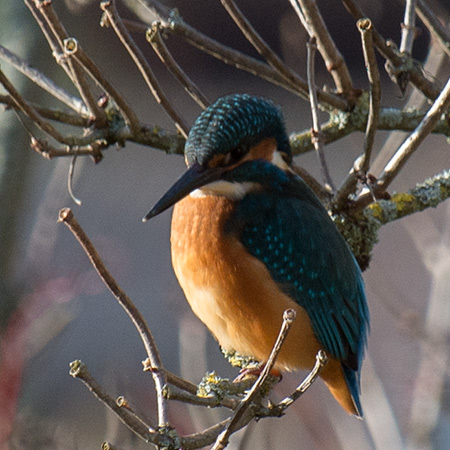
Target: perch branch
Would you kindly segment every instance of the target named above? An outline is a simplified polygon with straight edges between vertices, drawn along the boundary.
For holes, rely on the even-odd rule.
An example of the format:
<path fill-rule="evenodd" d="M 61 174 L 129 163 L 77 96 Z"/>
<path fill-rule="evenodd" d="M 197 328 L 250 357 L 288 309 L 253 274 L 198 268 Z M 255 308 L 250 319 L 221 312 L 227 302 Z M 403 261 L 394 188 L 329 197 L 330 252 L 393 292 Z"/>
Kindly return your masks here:
<path fill-rule="evenodd" d="M 262 387 L 274 366 L 277 357 L 287 337 L 291 327 L 297 315 L 293 309 L 289 309 L 284 312 L 282 325 L 279 334 L 270 354 L 269 358 L 257 380 L 240 404 L 236 410 L 234 415 L 230 420 L 224 430 L 221 432 L 211 450 L 222 450 L 227 446 L 230 436 L 237 428 L 241 420 L 255 398 L 259 394 Z"/>
<path fill-rule="evenodd" d="M 58 221 L 64 223 L 70 230 L 81 245 L 100 277 L 119 303 L 124 309 L 131 319 L 138 331 L 142 340 L 149 359 L 152 365 L 152 374 L 154 379 L 157 392 L 159 427 L 168 427 L 167 402 L 163 395 L 163 389 L 166 384 L 165 372 L 163 368 L 160 356 L 156 344 L 149 328 L 144 319 L 139 311 L 129 298 L 121 289 L 113 277 L 107 270 L 95 248 L 75 218 L 71 210 L 67 208 L 60 210 Z"/>

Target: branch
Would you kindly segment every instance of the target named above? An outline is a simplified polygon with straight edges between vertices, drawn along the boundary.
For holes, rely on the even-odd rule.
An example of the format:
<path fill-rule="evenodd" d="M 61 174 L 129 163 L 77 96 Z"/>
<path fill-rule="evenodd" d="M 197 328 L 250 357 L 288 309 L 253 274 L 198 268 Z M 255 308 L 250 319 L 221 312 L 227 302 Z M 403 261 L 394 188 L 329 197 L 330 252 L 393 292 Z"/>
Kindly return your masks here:
<path fill-rule="evenodd" d="M 417 212 L 419 212 L 431 207 L 435 207 L 442 202 L 450 197 L 450 168 L 418 185 L 412 189 L 405 193 L 399 193 L 395 194 L 388 200 L 380 200 L 367 206 L 364 210 L 365 215 L 376 220 L 382 225 L 402 218 Z"/>
<path fill-rule="evenodd" d="M 360 31 L 365 62 L 370 88 L 369 109 L 366 127 L 363 153 L 356 159 L 350 172 L 339 189 L 334 201 L 335 206 L 338 210 L 343 207 L 347 201 L 350 194 L 354 192 L 357 184 L 358 178 L 364 177 L 365 178 L 369 169 L 372 150 L 376 132 L 379 126 L 379 121 L 381 98 L 380 76 L 373 46 L 372 31 L 372 22 L 368 19 L 360 19 L 357 23 L 358 30 Z"/>
<path fill-rule="evenodd" d="M 103 127 L 106 123 L 106 116 L 104 110 L 98 106 L 97 102 L 92 93 L 82 69 L 77 62 L 65 57 L 64 52 L 64 41 L 69 38 L 68 34 L 55 12 L 51 1 L 46 1 L 34 0 L 35 9 L 44 17 L 48 30 L 40 19 L 38 22 L 51 47 L 53 55 L 57 63 L 62 66 L 73 83 L 76 87 L 85 103 L 93 116 L 95 122 L 99 127 Z M 33 12 L 36 18 L 37 12 Z M 53 35 L 51 37 L 50 30 Z M 32 10 L 34 9 L 29 5 Z"/>
<path fill-rule="evenodd" d="M 420 123 L 413 132 L 403 143 L 385 167 L 382 173 L 378 178 L 376 189 L 385 190 L 393 180 L 410 157 L 423 141 L 431 132 L 442 115 L 450 106 L 450 77 L 438 98 L 437 98 Z"/>
<path fill-rule="evenodd" d="M 401 35 L 400 52 L 412 55 L 412 50 L 415 37 L 417 31 L 415 25 L 415 17 L 416 11 L 415 11 L 417 0 L 406 0 L 405 12 L 404 17 L 404 23 L 401 24 Z"/>
<path fill-rule="evenodd" d="M 310 41 L 307 44 L 307 75 L 308 81 L 310 102 L 312 117 L 312 127 L 311 134 L 312 142 L 316 151 L 323 180 L 327 191 L 333 193 L 335 189 L 333 181 L 329 172 L 325 157 L 323 146 L 324 138 L 321 129 L 318 114 L 319 109 L 316 91 L 315 74 L 315 68 L 314 59 L 317 48 L 315 37 L 311 37 Z"/>
<path fill-rule="evenodd" d="M 66 208 L 60 211 L 58 221 L 65 224 L 75 236 L 93 265 L 100 277 L 119 303 L 124 309 L 132 321 L 138 331 L 152 365 L 152 375 L 154 379 L 157 392 L 159 427 L 168 427 L 167 402 L 163 395 L 163 390 L 166 383 L 165 373 L 157 347 L 150 330 L 141 314 L 129 298 L 121 289 L 113 277 L 107 270 L 102 261 L 95 248 L 75 218 L 70 209 Z"/>
<path fill-rule="evenodd" d="M 415 63 L 410 56 L 400 54 L 393 45 L 388 45 L 385 39 L 374 26 L 373 31 L 373 37 L 374 43 L 379 52 L 391 65 L 394 72 L 394 75 L 405 71 L 409 74 L 410 80 L 416 88 L 422 92 L 427 97 L 433 100 L 439 96 L 440 92 L 439 86 L 426 78 L 423 73 L 420 67 Z M 365 18 L 366 16 L 355 0 L 341 0 L 345 7 L 354 18 L 356 20 Z"/>
<path fill-rule="evenodd" d="M 234 2 L 233 0 L 221 0 L 222 4 L 230 16 L 234 21 L 246 38 L 264 59 L 284 78 L 291 84 L 296 85 L 300 83 L 298 82 L 304 83 L 297 74 L 288 67 L 286 65 L 273 51 L 256 31 Z"/>
<path fill-rule="evenodd" d="M 197 86 L 187 75 L 181 68 L 169 51 L 161 34 L 161 25 L 159 22 L 155 22 L 146 34 L 147 41 L 152 45 L 153 49 L 163 63 L 176 79 L 201 108 L 206 109 L 210 104 L 210 102 Z"/>
<path fill-rule="evenodd" d="M 35 84 L 40 87 L 71 108 L 79 114 L 85 117 L 89 115 L 88 111 L 81 100 L 71 95 L 38 70 L 32 67 L 25 61 L 4 47 L 0 45 L 0 58 L 6 61 L 31 80 Z"/>
<path fill-rule="evenodd" d="M 101 7 L 108 19 L 109 23 L 137 66 L 156 101 L 162 106 L 184 137 L 187 137 L 189 127 L 168 100 L 141 50 L 138 47 L 129 33 L 118 14 L 113 0 L 110 0 L 101 2 Z"/>
<path fill-rule="evenodd" d="M 140 419 L 136 418 L 135 414 L 132 414 L 125 408 L 120 407 L 114 399 L 105 392 L 88 371 L 86 365 L 79 360 L 77 360 L 70 363 L 70 375 L 75 378 L 83 382 L 94 395 L 106 406 L 116 414 L 119 418 L 131 431 L 142 439 L 147 442 L 154 441 L 157 436 L 151 428 Z"/>
<path fill-rule="evenodd" d="M 166 32 L 171 32 L 181 37 L 198 49 L 228 64 L 257 76 L 296 94 L 308 100 L 308 92 L 307 83 L 302 78 L 297 76 L 295 84 L 289 82 L 274 69 L 270 66 L 229 47 L 222 44 L 200 32 L 183 21 L 176 11 L 170 11 L 159 3 L 153 0 L 139 0 L 139 2 L 152 12 L 164 28 Z M 323 106 L 332 109 L 336 108 L 342 110 L 347 110 L 349 106 L 348 102 L 344 99 L 332 93 L 322 90 L 318 90 L 318 96 L 319 100 Z"/>
<path fill-rule="evenodd" d="M 212 449 L 213 450 L 223 450 L 227 445 L 231 434 L 238 429 L 241 420 L 255 398 L 259 394 L 262 387 L 274 366 L 276 359 L 287 337 L 291 327 L 296 317 L 295 309 L 287 309 L 283 315 L 283 322 L 278 336 L 267 362 L 258 378 L 239 406 L 236 410 L 234 415 L 225 428 L 218 437 Z"/>
<path fill-rule="evenodd" d="M 311 0 L 290 0 L 291 4 L 294 8 L 308 33 L 312 39 L 312 37 L 316 38 L 319 52 L 321 53 L 328 71 L 332 76 L 338 92 L 343 94 L 346 99 L 352 104 L 354 101 L 355 94 L 351 77 L 344 59 L 333 40 L 320 13 L 316 2 Z"/>
<path fill-rule="evenodd" d="M 432 34 L 437 40 L 440 44 L 447 55 L 450 56 L 450 35 L 449 33 L 442 24 L 438 17 L 424 0 L 417 0 L 416 9 L 418 14 L 420 18 Z"/>

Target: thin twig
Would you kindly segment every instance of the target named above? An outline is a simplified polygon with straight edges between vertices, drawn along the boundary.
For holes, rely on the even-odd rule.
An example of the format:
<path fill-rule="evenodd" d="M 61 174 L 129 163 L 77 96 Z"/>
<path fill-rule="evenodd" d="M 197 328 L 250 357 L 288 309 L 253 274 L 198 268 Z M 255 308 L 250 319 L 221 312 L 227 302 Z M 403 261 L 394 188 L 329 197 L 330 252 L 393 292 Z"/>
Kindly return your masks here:
<path fill-rule="evenodd" d="M 137 66 L 156 101 L 160 104 L 175 124 L 178 129 L 186 138 L 190 127 L 186 124 L 184 120 L 172 105 L 163 91 L 157 79 L 142 52 L 135 43 L 122 21 L 115 7 L 115 2 L 111 0 L 101 2 L 101 7 L 108 19 L 111 26 Z"/>
<path fill-rule="evenodd" d="M 278 336 L 267 362 L 255 383 L 236 410 L 234 415 L 228 423 L 225 429 L 221 432 L 211 450 L 221 450 L 225 448 L 231 435 L 235 430 L 243 416 L 249 407 L 254 398 L 258 395 L 261 388 L 272 370 L 278 355 L 296 317 L 296 312 L 292 309 L 287 309 L 283 315 L 283 322 Z"/>
<path fill-rule="evenodd" d="M 32 102 L 27 103 L 43 118 L 74 126 L 79 127 L 85 128 L 89 126 L 89 122 L 87 118 L 75 113 L 67 112 L 61 110 L 57 108 L 49 108 L 43 107 Z M 10 95 L 0 95 L 0 104 L 4 104 L 7 110 L 9 108 L 20 112 L 20 108 Z"/>
<path fill-rule="evenodd" d="M 99 107 L 87 81 L 82 69 L 77 62 L 69 58 L 65 58 L 64 51 L 64 41 L 69 38 L 68 34 L 53 8 L 51 1 L 46 1 L 34 0 L 35 6 L 42 15 L 57 42 L 55 42 L 50 36 L 46 35 L 53 52 L 53 55 L 58 64 L 62 65 L 63 67 L 67 65 L 68 69 L 66 72 L 71 80 L 74 84 L 91 113 L 95 123 L 100 127 L 105 126 L 106 120 L 105 111 Z"/>
<path fill-rule="evenodd" d="M 171 12 L 157 1 L 149 0 L 139 0 L 140 3 L 147 8 L 155 15 L 167 32 L 171 32 L 181 37 L 198 49 L 228 64 L 257 76 L 298 95 L 305 99 L 308 99 L 308 91 L 307 82 L 296 74 L 295 84 L 290 82 L 277 71 L 270 66 L 254 58 L 248 56 L 236 50 L 226 46 L 200 32 L 184 22 L 178 14 Z M 349 106 L 348 102 L 343 98 L 330 92 L 319 90 L 318 95 L 319 100 L 323 106 L 330 108 L 336 108 L 342 110 L 347 110 Z"/>
<path fill-rule="evenodd" d="M 31 80 L 35 84 L 40 87 L 84 117 L 88 116 L 88 112 L 85 106 L 81 100 L 71 95 L 38 70 L 32 67 L 25 61 L 4 47 L 0 45 L 0 58 L 6 61 Z"/>
<path fill-rule="evenodd" d="M 284 399 L 276 405 L 272 406 L 273 410 L 278 409 L 280 413 L 284 412 L 287 408 L 295 402 L 314 382 L 320 374 L 323 368 L 327 363 L 327 356 L 323 350 L 319 350 L 316 356 L 316 361 L 314 367 L 308 375 L 292 394 Z"/>
<path fill-rule="evenodd" d="M 415 25 L 416 10 L 415 12 L 416 4 L 416 0 L 406 0 L 404 19 L 404 23 L 401 24 L 401 35 L 400 52 L 412 55 L 413 44 L 417 31 Z"/>
<path fill-rule="evenodd" d="M 442 24 L 438 17 L 424 0 L 417 0 L 416 9 L 418 14 L 420 18 L 429 30 L 437 40 L 440 44 L 448 56 L 450 56 L 450 34 L 446 28 Z"/>
<path fill-rule="evenodd" d="M 126 100 L 120 93 L 109 81 L 93 61 L 82 48 L 76 39 L 70 36 L 69 38 L 65 39 L 63 44 L 65 54 L 72 57 L 78 62 L 97 84 L 101 86 L 122 112 L 133 133 L 137 133 L 139 130 L 139 121 L 137 116 Z M 105 114 L 103 109 L 102 108 L 103 114 Z"/>
<path fill-rule="evenodd" d="M 138 415 L 134 409 L 130 404 L 127 399 L 123 396 L 119 396 L 116 400 L 116 405 L 120 408 L 126 409 L 126 410 L 147 428 L 150 432 L 155 432 L 157 428 L 153 425 L 149 425 L 149 421 L 144 419 Z"/>
<path fill-rule="evenodd" d="M 158 423 L 159 427 L 168 427 L 168 422 L 167 401 L 163 395 L 163 390 L 166 383 L 165 373 L 157 346 L 149 328 L 144 319 L 139 311 L 126 294 L 122 290 L 104 265 L 97 251 L 75 218 L 72 212 L 69 208 L 64 208 L 59 213 L 58 221 L 64 223 L 71 231 L 83 248 L 100 277 L 119 303 L 130 317 L 138 331 L 152 365 L 152 373 L 156 388 L 157 393 L 158 413 Z"/>
<path fill-rule="evenodd" d="M 237 6 L 233 0 L 221 0 L 222 4 L 230 16 L 234 21 L 246 38 L 264 59 L 287 80 L 291 83 L 295 85 L 297 84 L 299 77 L 296 73 L 289 68 L 284 63 L 273 51 L 269 46 L 256 31 L 251 24 Z"/>
<path fill-rule="evenodd" d="M 73 182 L 73 178 L 75 166 L 78 155 L 78 153 L 77 149 L 75 149 L 75 153 L 73 156 L 69 169 L 68 180 L 67 185 L 68 183 L 68 190 L 69 194 L 72 199 L 78 206 L 82 206 L 82 201 L 80 200 L 74 195 L 73 190 L 73 185 L 72 187 Z"/>
<path fill-rule="evenodd" d="M 369 169 L 372 151 L 376 132 L 378 128 L 381 102 L 381 89 L 380 76 L 378 68 L 373 45 L 372 32 L 373 27 L 371 20 L 366 18 L 358 20 L 357 26 L 361 36 L 364 58 L 370 86 L 369 109 L 366 126 L 364 145 L 362 154 L 355 160 L 352 168 L 339 189 L 334 201 L 336 209 L 340 210 L 344 205 L 347 200 L 349 195 L 354 192 L 356 187 L 358 178 L 365 177 Z"/>
<path fill-rule="evenodd" d="M 316 37 L 318 49 L 324 60 L 326 67 L 332 76 L 336 86 L 337 91 L 342 94 L 351 104 L 354 103 L 355 92 L 353 87 L 353 83 L 347 66 L 343 57 L 331 36 L 315 1 L 309 0 L 290 0 L 291 4 L 298 15 L 310 37 Z"/>
<path fill-rule="evenodd" d="M 399 71 L 403 70 L 403 67 L 407 68 L 410 78 L 410 80 L 417 89 L 418 89 L 427 97 L 434 100 L 438 97 L 441 91 L 440 87 L 435 83 L 425 77 L 420 67 L 416 64 L 414 64 L 410 57 L 401 54 L 392 46 L 388 45 L 385 38 L 381 35 L 375 27 L 373 27 L 373 40 L 376 47 L 382 56 L 387 60 Z M 362 19 L 366 17 L 359 5 L 355 0 L 341 0 L 346 8 L 354 18 L 356 20 Z"/>
<path fill-rule="evenodd" d="M 431 132 L 441 116 L 450 106 L 450 78 L 449 78 L 441 93 L 430 108 L 425 116 L 417 127 L 403 143 L 385 167 L 382 173 L 378 178 L 377 186 L 382 189 L 386 189 L 410 157 L 423 141 Z"/>
<path fill-rule="evenodd" d="M 319 165 L 326 190 L 332 193 L 335 189 L 326 161 L 323 147 L 324 137 L 321 131 L 319 116 L 319 110 L 316 92 L 315 73 L 315 67 L 314 60 L 317 47 L 315 38 L 311 37 L 310 41 L 307 44 L 307 74 L 309 90 L 310 104 L 312 116 L 312 130 L 311 134 L 312 142 L 314 146 L 319 163 Z"/>
<path fill-rule="evenodd" d="M 155 22 L 146 34 L 147 41 L 151 44 L 153 49 L 158 56 L 177 81 L 181 84 L 186 91 L 196 102 L 199 106 L 205 109 L 210 105 L 210 101 L 208 99 L 182 69 L 173 57 L 164 42 L 164 40 L 161 34 L 161 25 L 159 22 Z"/>
<path fill-rule="evenodd" d="M 63 143 L 70 145 L 72 141 L 61 134 L 50 124 L 41 118 L 39 115 L 18 92 L 10 82 L 6 76 L 0 68 L 0 82 L 4 87 L 12 98 L 21 112 L 23 112 L 31 121 L 37 125 L 40 129 L 48 134 L 56 140 Z"/>
<path fill-rule="evenodd" d="M 365 63 L 370 86 L 369 111 L 367 120 L 365 137 L 363 154 L 358 160 L 355 169 L 356 172 L 362 171 L 365 173 L 369 170 L 372 150 L 379 121 L 379 117 L 381 102 L 381 88 L 380 75 L 378 69 L 373 43 L 372 32 L 372 23 L 369 19 L 357 21 L 357 26 L 361 34 L 362 44 Z"/>
<path fill-rule="evenodd" d="M 181 402 L 199 406 L 205 406 L 209 408 L 224 407 L 234 410 L 240 403 L 240 399 L 235 396 L 227 396 L 223 398 L 219 398 L 216 396 L 212 396 L 204 397 L 192 394 L 172 386 L 167 386 L 165 390 L 165 394 L 167 399 Z"/>
<path fill-rule="evenodd" d="M 117 415 L 124 424 L 134 433 L 142 439 L 147 442 L 158 436 L 152 433 L 152 431 L 148 425 L 144 424 L 142 420 L 138 419 L 124 408 L 119 407 L 114 399 L 106 393 L 88 371 L 86 365 L 79 360 L 77 360 L 70 363 L 70 375 L 75 378 L 83 382 L 97 398 Z"/>

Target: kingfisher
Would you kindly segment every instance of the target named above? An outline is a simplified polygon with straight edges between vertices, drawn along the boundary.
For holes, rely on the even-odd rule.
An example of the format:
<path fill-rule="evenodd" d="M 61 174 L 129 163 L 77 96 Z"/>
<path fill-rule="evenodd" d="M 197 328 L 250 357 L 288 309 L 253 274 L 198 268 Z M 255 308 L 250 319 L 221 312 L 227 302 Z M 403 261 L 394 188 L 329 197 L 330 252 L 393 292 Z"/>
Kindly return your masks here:
<path fill-rule="evenodd" d="M 361 271 L 350 249 L 317 196 L 293 168 L 291 149 L 281 110 L 271 100 L 246 94 L 236 94 L 220 98 L 200 114 L 190 131 L 185 146 L 185 160 L 188 168 L 142 220 L 147 221 L 174 205 L 171 228 L 171 251 L 173 268 L 192 310 L 208 328 L 223 349 L 254 358 L 262 363 L 267 361 L 280 329 L 284 310 L 291 308 L 296 311 L 296 318 L 277 358 L 274 369 L 278 371 L 311 370 L 320 348 L 327 353 L 328 361 L 320 375 L 333 396 L 347 412 L 361 418 L 360 376 L 369 325 L 369 315 Z"/>

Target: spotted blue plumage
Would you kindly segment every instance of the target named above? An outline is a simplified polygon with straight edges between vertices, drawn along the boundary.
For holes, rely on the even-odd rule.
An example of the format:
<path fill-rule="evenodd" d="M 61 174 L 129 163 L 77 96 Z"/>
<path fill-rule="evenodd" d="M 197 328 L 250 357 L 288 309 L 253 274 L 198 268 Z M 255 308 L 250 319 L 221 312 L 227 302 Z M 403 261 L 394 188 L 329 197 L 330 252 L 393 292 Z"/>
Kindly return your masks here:
<path fill-rule="evenodd" d="M 272 137 L 276 139 L 278 150 L 286 155 L 290 161 L 291 153 L 288 137 L 285 129 L 281 110 L 272 102 L 263 98 L 251 96 L 247 94 L 236 94 L 221 98 L 200 114 L 190 131 L 185 148 L 185 156 L 189 166 L 197 163 L 203 166 L 215 155 L 228 153 L 236 147 L 249 147 L 256 144 L 265 138 Z"/>
<path fill-rule="evenodd" d="M 234 213 L 225 226 L 225 232 L 235 234 L 249 252 L 265 264 L 275 282 L 279 284 L 280 288 L 306 310 L 311 321 L 314 332 L 326 352 L 343 362 L 345 377 L 359 410 L 359 372 L 367 339 L 369 316 L 360 269 L 347 244 L 336 228 L 320 201 L 302 179 L 263 160 L 253 160 L 242 164 L 223 176 L 228 181 L 238 183 L 248 181 L 259 183 L 264 189 L 248 194 L 237 204 Z"/>

